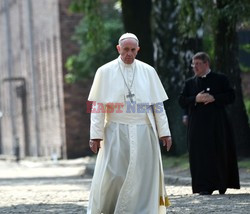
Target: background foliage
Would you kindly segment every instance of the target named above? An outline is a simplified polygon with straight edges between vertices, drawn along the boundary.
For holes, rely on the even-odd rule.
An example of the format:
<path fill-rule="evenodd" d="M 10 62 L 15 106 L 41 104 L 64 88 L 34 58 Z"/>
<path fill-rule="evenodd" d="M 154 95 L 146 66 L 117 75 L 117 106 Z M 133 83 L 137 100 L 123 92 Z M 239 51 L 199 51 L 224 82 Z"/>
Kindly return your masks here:
<path fill-rule="evenodd" d="M 166 109 L 169 117 L 171 130 L 174 140 L 174 146 L 171 153 L 176 154 L 182 154 L 186 152 L 186 143 L 185 136 L 186 128 L 181 122 L 181 118 L 183 113 L 178 104 L 178 97 L 185 79 L 193 75 L 190 65 L 193 54 L 198 51 L 205 51 L 210 55 L 212 63 L 212 69 L 225 73 L 232 82 L 235 88 L 237 97 L 235 104 L 230 109 L 232 120 L 237 124 L 241 124 L 241 128 L 234 127 L 237 146 L 242 155 L 246 155 L 250 153 L 250 128 L 246 113 L 249 112 L 249 98 L 243 99 L 241 85 L 241 71 L 247 72 L 250 70 L 248 66 L 243 63 L 239 63 L 239 49 L 249 53 L 250 42 L 239 46 L 237 35 L 237 31 L 244 29 L 250 29 L 250 0 L 218 0 L 214 1 L 198 0 L 189 1 L 183 0 L 174 0 L 170 1 L 160 0 L 125 0 L 116 1 L 114 0 L 74 0 L 70 8 L 72 12 L 83 13 L 84 15 L 82 22 L 76 28 L 76 32 L 73 38 L 79 45 L 79 53 L 69 58 L 66 65 L 69 72 L 66 77 L 68 82 L 73 82 L 93 75 L 99 66 L 117 57 L 117 52 L 115 48 L 119 36 L 124 32 L 131 32 L 136 34 L 142 42 L 143 46 L 138 57 L 143 56 L 142 60 L 150 64 L 153 62 L 156 69 L 170 98 L 166 105 Z"/>
<path fill-rule="evenodd" d="M 119 9 L 119 4 L 115 3 L 117 1 L 111 1 L 105 4 L 100 4 L 99 0 L 74 0 L 71 5 L 70 11 L 76 13 L 83 13 L 84 17 L 76 28 L 75 33 L 72 38 L 72 39 L 76 41 L 79 46 L 79 53 L 68 58 L 66 65 L 68 72 L 66 76 L 66 82 L 71 83 L 77 81 L 77 80 L 93 76 L 99 66 L 117 57 L 116 47 L 121 31 L 123 31 L 123 27 L 121 19 L 121 12 Z"/>

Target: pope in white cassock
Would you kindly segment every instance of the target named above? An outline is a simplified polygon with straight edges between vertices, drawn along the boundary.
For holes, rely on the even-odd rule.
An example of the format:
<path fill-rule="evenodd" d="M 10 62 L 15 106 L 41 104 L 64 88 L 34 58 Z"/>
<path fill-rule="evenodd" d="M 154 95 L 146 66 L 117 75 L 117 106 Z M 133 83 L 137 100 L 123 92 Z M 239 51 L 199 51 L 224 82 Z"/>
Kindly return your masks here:
<path fill-rule="evenodd" d="M 87 214 L 159 214 L 166 213 L 166 208 L 169 204 L 165 189 L 162 163 L 159 143 L 159 139 L 163 140 L 163 145 L 169 150 L 172 144 L 168 121 L 162 102 L 168 99 L 166 93 L 154 68 L 147 64 L 135 59 L 136 55 L 139 50 L 139 42 L 136 36 L 130 33 L 121 35 L 117 49 L 120 55 L 118 58 L 104 65 L 97 70 L 88 100 L 93 102 L 91 112 L 90 143 L 90 147 L 93 152 L 98 153 L 90 194 L 88 210 Z"/>

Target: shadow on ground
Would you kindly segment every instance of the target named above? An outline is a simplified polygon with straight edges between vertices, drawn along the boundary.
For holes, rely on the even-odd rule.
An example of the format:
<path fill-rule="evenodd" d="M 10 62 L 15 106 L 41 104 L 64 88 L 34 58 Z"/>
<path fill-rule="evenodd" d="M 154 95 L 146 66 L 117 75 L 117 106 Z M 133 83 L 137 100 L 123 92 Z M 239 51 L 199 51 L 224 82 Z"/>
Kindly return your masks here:
<path fill-rule="evenodd" d="M 14 214 L 18 213 L 27 214 L 34 214 L 32 213 L 41 214 L 47 214 L 51 213 L 56 214 L 85 214 L 87 209 L 82 206 L 74 204 L 67 203 L 61 204 L 46 204 L 40 203 L 42 204 L 20 204 L 15 206 L 7 207 L 0 207 L 0 213 L 3 214 Z"/>
<path fill-rule="evenodd" d="M 250 194 L 228 194 L 224 195 L 213 195 L 209 196 L 191 195 L 180 195 L 170 196 L 171 206 L 167 209 L 168 213 L 185 214 L 202 214 L 206 213 L 221 214 L 249 214 L 250 206 Z"/>
<path fill-rule="evenodd" d="M 65 176 L 63 177 L 53 176 L 51 177 L 25 177 L 7 178 L 0 178 L 0 186 L 10 185 L 11 183 L 11 186 L 17 186 L 21 184 L 33 184 L 39 182 L 39 185 L 44 184 L 56 184 L 61 183 L 59 184 L 82 183 L 83 181 L 83 180 L 81 176 Z"/>

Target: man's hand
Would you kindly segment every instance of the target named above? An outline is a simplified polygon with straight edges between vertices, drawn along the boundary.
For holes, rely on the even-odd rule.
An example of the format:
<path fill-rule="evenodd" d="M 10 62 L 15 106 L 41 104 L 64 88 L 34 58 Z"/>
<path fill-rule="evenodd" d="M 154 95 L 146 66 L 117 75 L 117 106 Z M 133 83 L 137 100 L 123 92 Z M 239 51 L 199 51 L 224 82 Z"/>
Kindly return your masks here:
<path fill-rule="evenodd" d="M 100 147 L 100 143 L 101 139 L 91 139 L 89 142 L 90 149 L 95 153 L 97 153 Z"/>
<path fill-rule="evenodd" d="M 208 94 L 210 93 L 205 93 L 205 100 L 204 104 L 207 104 L 215 101 L 215 100 L 213 96 L 214 95 Z"/>
<path fill-rule="evenodd" d="M 172 141 L 171 136 L 163 136 L 165 137 L 161 137 L 160 140 L 162 140 L 163 144 L 163 146 L 167 148 L 167 151 L 169 151 L 172 145 Z"/>
<path fill-rule="evenodd" d="M 215 101 L 214 97 L 210 94 L 208 93 L 203 92 L 205 91 L 201 91 L 201 92 L 197 94 L 196 98 L 196 102 L 198 103 L 202 103 L 207 104 Z"/>
<path fill-rule="evenodd" d="M 204 98 L 203 94 L 204 96 L 204 91 L 202 91 L 196 95 L 196 100 L 195 98 L 196 103 L 203 103 L 204 102 Z"/>

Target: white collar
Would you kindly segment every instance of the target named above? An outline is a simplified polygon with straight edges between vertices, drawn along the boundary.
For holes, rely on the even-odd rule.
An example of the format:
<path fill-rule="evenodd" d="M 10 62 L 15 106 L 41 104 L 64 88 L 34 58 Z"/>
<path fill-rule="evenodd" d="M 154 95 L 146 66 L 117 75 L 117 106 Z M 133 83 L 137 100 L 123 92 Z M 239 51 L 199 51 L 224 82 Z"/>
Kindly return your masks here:
<path fill-rule="evenodd" d="M 135 65 L 135 59 L 132 64 L 128 64 L 124 63 L 122 59 L 121 60 L 121 56 L 119 56 L 118 59 L 118 63 L 123 67 L 128 67 L 126 68 L 132 67 L 132 69 Z"/>
<path fill-rule="evenodd" d="M 206 72 L 207 73 L 200 77 L 202 78 L 206 78 L 207 76 L 211 71 L 211 69 L 210 69 Z"/>

